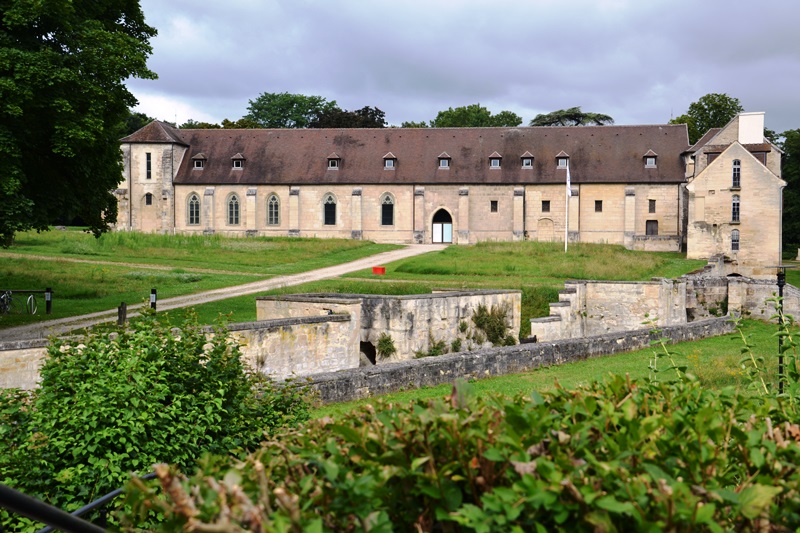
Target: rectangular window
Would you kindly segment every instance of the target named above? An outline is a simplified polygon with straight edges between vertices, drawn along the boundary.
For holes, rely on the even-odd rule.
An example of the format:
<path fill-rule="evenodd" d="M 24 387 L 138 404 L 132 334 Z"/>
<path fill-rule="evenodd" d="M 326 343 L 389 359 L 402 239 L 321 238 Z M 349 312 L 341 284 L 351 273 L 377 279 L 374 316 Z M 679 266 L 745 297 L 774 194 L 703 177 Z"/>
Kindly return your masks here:
<path fill-rule="evenodd" d="M 649 213 L 656 213 L 656 201 L 655 199 L 651 199 L 647 202 L 649 202 Z"/>
<path fill-rule="evenodd" d="M 393 169 L 394 167 L 394 160 L 392 159 L 386 159 L 384 160 L 385 164 L 385 168 L 388 169 Z"/>
<path fill-rule="evenodd" d="M 200 159 L 196 159 L 198 160 L 194 160 L 194 168 L 197 169 L 202 169 L 204 166 L 204 160 Z"/>
<path fill-rule="evenodd" d="M 439 159 L 439 168 L 449 168 L 450 164 L 450 160 L 448 159 L 446 159 L 442 158 L 444 159 Z"/>
<path fill-rule="evenodd" d="M 547 213 L 551 212 L 550 211 L 550 201 L 548 200 L 543 200 L 542 203 L 542 212 Z"/>
<path fill-rule="evenodd" d="M 236 159 L 238 160 L 233 160 L 233 168 L 238 169 L 239 169 L 243 168 L 243 162 L 244 161 Z"/>
<path fill-rule="evenodd" d="M 558 168 L 567 168 L 568 166 L 568 158 L 562 157 L 558 158 L 557 157 L 557 162 Z"/>
<path fill-rule="evenodd" d="M 656 167 L 656 157 L 650 156 L 649 156 L 645 158 L 645 162 L 646 166 L 651 168 Z"/>
<path fill-rule="evenodd" d="M 338 169 L 339 165 L 339 160 L 337 159 L 329 159 L 328 162 L 328 168 L 331 169 Z"/>
<path fill-rule="evenodd" d="M 658 220 L 646 220 L 646 235 L 650 236 L 654 236 L 658 235 Z"/>
<path fill-rule="evenodd" d="M 490 158 L 490 167 L 494 169 L 499 169 L 501 166 L 501 160 L 496 158 L 492 158 L 491 160 Z"/>
<path fill-rule="evenodd" d="M 602 200 L 595 200 L 595 212 L 601 212 L 603 211 Z"/>
<path fill-rule="evenodd" d="M 522 167 L 525 168 L 531 168 L 532 166 L 532 159 L 530 158 L 523 158 L 522 161 Z"/>
<path fill-rule="evenodd" d="M 490 211 L 494 213 L 498 212 L 498 202 L 497 200 L 493 200 L 491 201 L 490 202 Z"/>
<path fill-rule="evenodd" d="M 152 177 L 152 162 L 151 153 L 147 152 L 149 153 L 146 153 L 146 179 L 150 180 Z"/>

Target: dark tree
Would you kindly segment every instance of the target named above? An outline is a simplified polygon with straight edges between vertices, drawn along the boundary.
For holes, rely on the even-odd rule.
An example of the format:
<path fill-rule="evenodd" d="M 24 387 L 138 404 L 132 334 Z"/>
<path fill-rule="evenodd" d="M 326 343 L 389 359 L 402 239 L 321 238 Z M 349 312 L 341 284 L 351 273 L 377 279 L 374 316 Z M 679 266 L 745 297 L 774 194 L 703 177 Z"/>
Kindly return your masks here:
<path fill-rule="evenodd" d="M 349 111 L 336 108 L 320 112 L 317 117 L 309 123 L 309 128 L 386 128 L 385 113 L 377 108 L 366 106 L 364 108 L 353 111 Z"/>
<path fill-rule="evenodd" d="M 530 126 L 573 126 L 604 125 L 613 124 L 614 120 L 611 116 L 599 113 L 583 112 L 580 107 L 574 107 L 572 108 L 559 110 L 546 114 L 540 114 L 530 121 Z"/>
<path fill-rule="evenodd" d="M 254 100 L 249 100 L 248 113 L 244 118 L 250 119 L 256 123 L 262 128 L 304 128 L 322 112 L 337 108 L 335 100 L 330 102 L 320 96 L 309 96 L 284 92 L 285 93 L 263 93 Z"/>
<path fill-rule="evenodd" d="M 236 121 L 232 121 L 227 118 L 222 120 L 221 127 L 224 129 L 254 129 L 263 128 L 260 124 L 251 118 L 247 117 L 243 117 Z"/>
<path fill-rule="evenodd" d="M 723 127 L 739 113 L 745 111 L 739 100 L 726 94 L 710 93 L 702 97 L 696 102 L 691 103 L 687 113 L 670 120 L 670 124 L 687 124 L 690 145 L 696 143 L 709 129 Z"/>
<path fill-rule="evenodd" d="M 405 128 L 428 128 L 429 124 L 423 121 L 419 122 L 407 121 L 403 121 L 405 122 L 402 122 L 400 127 Z"/>
<path fill-rule="evenodd" d="M 519 126 L 522 122 L 522 118 L 510 111 L 502 111 L 494 116 L 487 108 L 477 104 L 453 108 L 439 112 L 436 118 L 430 122 L 431 127 L 514 127 Z"/>
<path fill-rule="evenodd" d="M 107 230 L 117 215 L 117 203 L 112 191 L 123 177 L 119 139 L 124 131 L 123 126 L 136 102 L 124 83 L 131 77 L 156 78 L 145 64 L 151 50 L 149 40 L 157 31 L 146 24 L 138 0 L 79 1 L 75 0 L 0 0 L 0 160 L 0 245 L 10 246 L 16 232 L 29 229 L 46 230 L 51 220 L 73 208 L 96 236 Z"/>
<path fill-rule="evenodd" d="M 800 128 L 782 132 L 783 141 L 781 147 L 783 151 L 782 164 L 782 178 L 787 184 L 783 193 L 783 243 L 785 252 L 791 252 L 795 248 L 800 247 Z"/>
<path fill-rule="evenodd" d="M 218 124 L 199 121 L 195 121 L 194 119 L 188 119 L 186 122 L 178 126 L 179 129 L 219 129 L 222 127 Z"/>
<path fill-rule="evenodd" d="M 121 132 L 121 136 L 123 137 L 135 132 L 142 128 L 151 122 L 155 120 L 155 119 L 141 112 L 129 112 L 128 116 L 125 118 Z"/>

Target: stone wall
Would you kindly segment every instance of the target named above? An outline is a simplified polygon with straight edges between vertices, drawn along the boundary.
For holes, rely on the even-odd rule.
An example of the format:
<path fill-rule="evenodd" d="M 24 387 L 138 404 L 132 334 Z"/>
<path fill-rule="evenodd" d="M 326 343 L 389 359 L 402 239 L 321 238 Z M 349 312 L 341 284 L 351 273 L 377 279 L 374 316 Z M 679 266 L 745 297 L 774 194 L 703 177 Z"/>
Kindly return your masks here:
<path fill-rule="evenodd" d="M 45 339 L 6 342 L 0 342 L 0 388 L 5 389 L 11 388 L 30 389 L 35 387 L 39 378 L 39 370 L 43 363 L 49 341 Z"/>
<path fill-rule="evenodd" d="M 648 329 L 547 343 L 536 343 L 431 357 L 383 365 L 315 375 L 311 377 L 311 386 L 318 391 L 321 400 L 326 403 L 348 401 L 395 392 L 402 390 L 450 383 L 458 378 L 475 379 L 524 372 L 543 367 L 645 348 L 649 346 L 651 340 L 667 337 L 674 342 L 690 341 L 730 333 L 734 327 L 727 316 L 678 326 L 666 327 L 656 336 L 651 334 Z"/>
<path fill-rule="evenodd" d="M 489 309 L 500 307 L 507 310 L 507 327 L 511 335 L 517 337 L 520 327 L 521 305 L 521 292 L 500 290 L 472 290 L 468 291 L 438 291 L 432 294 L 392 296 L 357 294 L 314 294 L 261 297 L 257 299 L 257 316 L 260 320 L 304 316 L 317 316 L 332 313 L 346 312 L 360 315 L 360 337 L 361 349 L 370 361 L 381 364 L 414 358 L 417 353 L 429 351 L 432 343 L 443 343 L 449 352 L 455 340 L 465 350 L 484 348 L 472 321 L 473 314 L 481 303 Z M 390 335 L 397 351 L 390 357 L 382 359 L 374 357 L 379 337 L 384 333 Z"/>

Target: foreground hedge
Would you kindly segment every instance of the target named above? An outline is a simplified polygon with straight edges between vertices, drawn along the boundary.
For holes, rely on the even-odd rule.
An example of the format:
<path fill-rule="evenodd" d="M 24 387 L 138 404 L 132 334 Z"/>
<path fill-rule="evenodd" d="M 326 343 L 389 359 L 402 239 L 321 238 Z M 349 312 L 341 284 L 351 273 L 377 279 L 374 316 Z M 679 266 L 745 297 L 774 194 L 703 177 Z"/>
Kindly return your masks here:
<path fill-rule="evenodd" d="M 473 396 L 467 384 L 458 385 L 450 398 L 402 406 L 380 403 L 345 416 L 338 423 L 321 419 L 278 437 L 240 463 L 230 459 L 209 459 L 190 480 L 164 465 L 157 468 L 163 491 L 135 480 L 128 487 L 127 498 L 136 511 L 122 518 L 132 532 L 139 516 L 156 509 L 166 517 L 158 530 L 237 531 L 239 527 L 255 531 L 537 531 L 692 530 L 782 530 L 800 525 L 798 407 L 792 400 L 750 397 L 731 390 L 705 390 L 695 381 L 672 384 L 631 382 L 618 376 L 584 389 L 556 391 L 513 399 Z"/>

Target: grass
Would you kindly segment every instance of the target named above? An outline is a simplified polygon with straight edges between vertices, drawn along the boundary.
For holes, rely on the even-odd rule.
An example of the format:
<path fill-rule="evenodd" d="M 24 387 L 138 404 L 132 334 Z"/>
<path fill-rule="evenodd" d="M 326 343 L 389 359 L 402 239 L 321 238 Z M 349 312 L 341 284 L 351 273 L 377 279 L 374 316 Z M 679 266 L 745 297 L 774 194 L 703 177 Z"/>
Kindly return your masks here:
<path fill-rule="evenodd" d="M 511 396 L 551 390 L 558 385 L 568 388 L 580 387 L 610 374 L 629 375 L 633 379 L 648 379 L 650 362 L 655 350 L 662 350 L 660 346 L 640 350 L 538 369 L 530 372 L 490 378 L 474 381 L 473 385 L 478 393 L 497 393 Z M 668 346 L 675 353 L 676 364 L 686 364 L 689 372 L 697 376 L 705 386 L 718 389 L 730 386 L 743 387 L 749 384 L 748 378 L 740 366 L 742 341 L 738 333 Z M 774 382 L 777 371 L 777 328 L 774 324 L 753 320 L 744 320 L 742 329 L 749 337 L 755 355 L 763 356 L 767 365 L 766 377 Z M 388 394 L 380 398 L 389 403 L 406 403 L 411 401 L 442 397 L 452 391 L 450 384 Z M 322 406 L 313 412 L 313 418 L 334 417 L 375 401 L 369 398 L 355 401 Z M 674 373 L 659 374 L 659 379 L 674 379 Z M 659 365 L 667 365 L 661 358 Z"/>
<path fill-rule="evenodd" d="M 343 263 L 399 247 L 363 241 L 332 239 L 223 238 L 218 236 L 173 236 L 133 233 L 114 233 L 104 235 L 99 239 L 77 230 L 43 232 L 25 232 L 18 234 L 15 244 L 9 249 L 0 249 L 0 290 L 43 290 L 48 286 L 54 290 L 52 315 L 44 315 L 44 301 L 40 298 L 40 313 L 36 315 L 12 314 L 0 316 L 0 328 L 112 309 L 122 303 L 135 304 L 149 299 L 150 288 L 157 288 L 159 299 L 189 294 L 265 279 L 278 275 L 292 274 Z M 250 296 L 250 303 L 254 319 L 255 309 Z"/>

